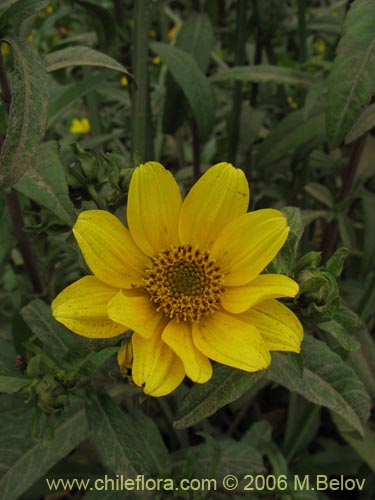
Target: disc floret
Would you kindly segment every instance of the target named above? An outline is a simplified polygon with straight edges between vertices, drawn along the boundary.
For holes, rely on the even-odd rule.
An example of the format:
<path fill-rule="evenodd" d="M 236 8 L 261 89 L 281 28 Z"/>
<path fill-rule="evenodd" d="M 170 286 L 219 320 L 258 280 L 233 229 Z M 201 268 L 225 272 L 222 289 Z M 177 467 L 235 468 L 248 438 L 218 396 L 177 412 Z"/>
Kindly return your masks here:
<path fill-rule="evenodd" d="M 221 294 L 224 290 L 223 283 L 223 276 L 215 260 L 211 258 L 208 251 L 202 251 L 190 245 L 173 245 L 170 249 L 164 250 L 153 257 L 152 265 L 145 270 L 145 275 L 143 279 L 145 288 L 150 296 L 150 300 L 156 305 L 157 310 L 163 312 L 169 319 L 175 318 L 179 321 L 199 321 L 200 316 L 209 314 L 219 308 L 221 303 Z"/>

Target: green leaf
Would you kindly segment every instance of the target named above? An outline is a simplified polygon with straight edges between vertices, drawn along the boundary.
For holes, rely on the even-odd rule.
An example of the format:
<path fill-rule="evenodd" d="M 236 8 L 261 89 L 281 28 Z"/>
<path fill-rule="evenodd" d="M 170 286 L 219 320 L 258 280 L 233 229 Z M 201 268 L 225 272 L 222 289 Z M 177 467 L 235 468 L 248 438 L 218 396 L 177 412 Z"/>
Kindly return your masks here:
<path fill-rule="evenodd" d="M 271 165 L 281 158 L 291 153 L 299 146 L 313 139 L 322 142 L 325 140 L 325 132 L 324 115 L 319 109 L 312 113 L 305 121 L 303 109 L 292 112 L 288 115 L 272 129 L 270 133 L 260 146 L 256 158 L 257 167 L 262 168 Z"/>
<path fill-rule="evenodd" d="M 0 497 L 7 500 L 17 500 L 21 495 L 27 491 L 32 484 L 45 474 L 58 462 L 67 455 L 83 441 L 87 436 L 87 425 L 84 410 L 80 409 L 67 416 L 55 430 L 54 437 L 47 446 L 34 442 L 27 442 L 28 447 L 20 446 L 18 433 L 23 431 L 26 435 L 30 432 L 25 419 L 20 416 L 18 421 L 14 420 L 11 434 L 9 431 L 1 441 L 1 447 L 13 449 L 12 463 L 0 480 Z"/>
<path fill-rule="evenodd" d="M 337 279 L 342 273 L 344 264 L 349 253 L 348 249 L 344 247 L 339 247 L 329 259 L 326 264 L 325 269 L 329 272 Z"/>
<path fill-rule="evenodd" d="M 204 74 L 207 69 L 215 41 L 212 25 L 208 16 L 203 11 L 202 13 L 192 12 L 183 24 L 177 36 L 175 47 L 191 54 L 194 58 L 198 66 Z"/>
<path fill-rule="evenodd" d="M 74 101 L 85 95 L 97 87 L 108 79 L 108 75 L 107 72 L 101 72 L 100 74 L 91 76 L 71 85 L 64 86 L 58 94 L 51 99 L 48 109 L 48 123 L 47 128 L 51 127 L 61 116 L 68 107 L 72 105 Z"/>
<path fill-rule="evenodd" d="M 68 225 L 72 226 L 76 217 L 74 207 L 69 197 L 68 186 L 64 172 L 64 169 L 59 157 L 57 142 L 51 141 L 41 145 L 35 155 L 33 160 L 33 164 L 15 186 L 15 188 L 40 205 L 48 209 Z"/>
<path fill-rule="evenodd" d="M 19 180 L 31 164 L 39 143 L 44 136 L 46 124 L 48 100 L 47 77 L 43 62 L 29 43 L 15 37 L 2 37 L 11 47 L 14 60 L 14 68 L 11 81 L 12 100 L 8 120 L 8 127 L 0 158 L 0 187 L 11 187 Z"/>
<path fill-rule="evenodd" d="M 371 397 L 375 400 L 375 343 L 372 337 L 366 329 L 364 330 L 360 329 L 356 334 L 356 338 L 361 344 L 361 348 L 354 352 L 350 352 L 347 359 L 348 364 L 354 369 L 358 376 L 362 381 Z"/>
<path fill-rule="evenodd" d="M 239 442 L 232 439 L 225 439 L 221 441 L 216 441 L 212 438 L 205 443 L 181 450 L 173 455 L 173 460 L 174 468 L 181 474 L 188 475 L 182 466 L 187 467 L 192 477 L 197 478 L 214 478 L 218 481 L 222 481 L 225 476 L 235 473 L 240 478 L 246 476 L 246 474 L 260 474 L 265 472 L 265 468 L 260 453 L 246 442 Z M 244 486 L 243 481 L 240 485 Z"/>
<path fill-rule="evenodd" d="M 331 413 L 332 418 L 339 432 L 343 438 L 358 454 L 367 464 L 374 473 L 375 471 L 375 436 L 374 431 L 370 429 L 367 425 L 364 428 L 364 433 L 363 437 L 359 437 L 353 433 L 353 429 L 349 426 L 347 422 L 338 415 L 334 413 Z"/>
<path fill-rule="evenodd" d="M 230 81 L 234 80 L 246 82 L 261 83 L 270 83 L 294 85 L 304 87 L 311 87 L 317 80 L 308 73 L 291 68 L 269 65 L 257 65 L 255 66 L 237 66 L 217 72 L 209 78 L 210 82 L 214 83 Z"/>
<path fill-rule="evenodd" d="M 118 352 L 118 347 L 107 347 L 97 352 L 95 351 L 87 351 L 87 347 L 83 349 L 76 348 L 73 350 L 74 358 L 70 357 L 66 360 L 72 368 L 72 375 L 76 377 L 78 376 L 88 378 L 96 374 L 96 373 L 104 363 L 116 353 Z"/>
<path fill-rule="evenodd" d="M 315 182 L 310 182 L 305 186 L 305 190 L 310 194 L 316 199 L 328 207 L 332 208 L 334 204 L 334 199 L 331 193 L 327 187 L 322 184 Z"/>
<path fill-rule="evenodd" d="M 287 218 L 290 231 L 286 242 L 276 258 L 276 263 L 280 268 L 280 272 L 289 276 L 292 274 L 293 269 L 297 255 L 299 243 L 303 233 L 303 227 L 300 209 L 295 207 L 286 207 L 281 210 Z"/>
<path fill-rule="evenodd" d="M 0 26 L 5 26 L 9 24 L 14 28 L 16 28 L 26 19 L 39 11 L 43 8 L 48 5 L 49 1 L 47 0 L 19 0 L 14 3 L 7 9 L 3 13 L 0 17 Z"/>
<path fill-rule="evenodd" d="M 21 374 L 17 369 L 13 369 L 4 364 L 5 363 L 0 362 L 0 393 L 13 393 L 18 391 L 27 385 L 30 381 Z"/>
<path fill-rule="evenodd" d="M 250 373 L 224 366 L 217 366 L 211 379 L 203 385 L 195 385 L 190 391 L 183 402 L 173 425 L 178 429 L 188 427 L 210 416 L 223 406 L 237 399 L 256 384 L 263 376 L 264 372 Z"/>
<path fill-rule="evenodd" d="M 332 320 L 328 322 L 320 323 L 317 326 L 322 330 L 332 335 L 343 348 L 348 351 L 356 351 L 360 346 L 360 344 L 354 337 L 355 332 L 362 330 L 366 327 L 362 323 L 357 315 L 343 304 L 335 313 Z"/>
<path fill-rule="evenodd" d="M 364 227 L 363 234 L 363 252 L 361 262 L 361 270 L 364 275 L 375 269 L 375 237 L 374 224 L 375 202 L 375 197 L 373 193 L 364 192 L 362 196 L 363 218 Z"/>
<path fill-rule="evenodd" d="M 209 62 L 214 43 L 214 37 L 211 23 L 208 16 L 204 13 L 199 13 L 193 12 L 183 24 L 177 36 L 175 47 L 186 52 L 191 54 L 202 72 L 205 73 Z M 165 100 L 163 118 L 163 130 L 167 133 L 174 133 L 182 124 L 186 118 L 186 105 L 182 91 L 172 76 L 168 73 L 166 81 Z M 175 113 L 178 106 L 179 113 Z"/>
<path fill-rule="evenodd" d="M 88 47 L 82 46 L 74 46 L 70 47 L 67 47 L 48 54 L 44 58 L 47 71 L 52 72 L 64 68 L 72 66 L 96 66 L 103 67 L 117 71 L 118 71 L 132 77 L 132 76 L 124 66 L 111 57 Z"/>
<path fill-rule="evenodd" d="M 116 18 L 113 11 L 105 7 L 96 4 L 96 3 L 83 0 L 77 0 L 77 3 L 85 9 L 91 16 L 96 26 L 95 32 L 98 37 L 98 46 L 103 48 L 107 52 L 110 46 L 112 47 L 116 39 Z"/>
<path fill-rule="evenodd" d="M 50 352 L 55 358 L 59 360 L 63 359 L 70 349 L 72 349 L 76 343 L 76 337 L 67 330 L 62 324 L 57 322 L 52 316 L 50 307 L 42 301 L 38 299 L 35 299 L 21 310 L 21 314 L 25 321 L 33 332 L 46 347 L 47 352 Z"/>
<path fill-rule="evenodd" d="M 314 109 L 322 95 L 326 93 L 327 85 L 326 81 L 324 79 L 323 81 L 316 83 L 308 89 L 306 96 L 305 104 L 303 110 L 303 115 L 305 121 Z"/>
<path fill-rule="evenodd" d="M 358 246 L 355 232 L 353 224 L 350 218 L 345 213 L 341 211 L 337 213 L 337 221 L 338 221 L 340 237 L 341 237 L 343 245 L 349 249 L 353 254 L 357 250 Z"/>
<path fill-rule="evenodd" d="M 338 414 L 363 435 L 363 425 L 368 418 L 370 410 L 370 399 L 363 384 L 358 378 L 355 372 L 339 355 L 335 353 L 324 343 L 306 334 L 302 346 L 301 354 L 304 367 L 303 376 L 301 376 L 285 355 L 278 353 L 273 353 L 273 359 L 268 375 L 271 380 L 278 383 L 291 391 L 296 392 L 315 404 L 327 407 Z"/>
<path fill-rule="evenodd" d="M 326 117 L 328 142 L 331 148 L 338 146 L 344 139 L 373 95 L 375 86 L 375 2 L 356 0 L 351 5 L 345 20 L 342 37 L 337 48 L 337 54 L 328 81 L 328 87 Z"/>
<path fill-rule="evenodd" d="M 210 84 L 205 76 L 199 68 L 192 55 L 174 47 L 158 42 L 151 43 L 151 48 L 161 59 L 165 64 L 187 99 L 197 123 L 202 138 L 207 138 L 214 125 L 216 108 L 214 94 Z"/>
<path fill-rule="evenodd" d="M 91 391 L 87 404 L 87 416 L 91 433 L 90 439 L 94 444 L 106 468 L 114 473 L 122 474 L 129 478 L 134 478 L 139 474 L 144 474 L 150 476 L 159 476 L 169 470 L 169 457 L 156 426 L 152 420 L 139 413 L 134 417 L 123 412 L 108 394 L 95 394 Z"/>
<path fill-rule="evenodd" d="M 351 128 L 345 138 L 345 143 L 348 144 L 354 141 L 361 136 L 374 127 L 375 127 L 375 102 L 366 107 L 364 110 L 359 116 L 357 120 L 356 120 Z"/>

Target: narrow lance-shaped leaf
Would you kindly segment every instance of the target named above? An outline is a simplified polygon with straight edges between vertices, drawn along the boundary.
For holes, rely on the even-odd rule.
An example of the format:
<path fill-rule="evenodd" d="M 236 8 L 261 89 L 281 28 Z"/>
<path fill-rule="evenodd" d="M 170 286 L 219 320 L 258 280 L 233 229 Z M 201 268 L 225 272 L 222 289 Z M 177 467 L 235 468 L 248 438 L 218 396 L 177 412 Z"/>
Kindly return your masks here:
<path fill-rule="evenodd" d="M 365 108 L 353 125 L 349 131 L 345 139 L 345 143 L 348 144 L 354 141 L 368 131 L 374 127 L 375 127 L 375 103 L 373 103 L 366 108 Z"/>
<path fill-rule="evenodd" d="M 224 366 L 218 366 L 215 370 L 212 379 L 203 385 L 195 385 L 190 391 L 183 402 L 174 424 L 175 428 L 183 428 L 188 427 L 210 416 L 222 407 L 237 399 L 248 390 L 254 386 L 263 376 L 265 372 L 250 373 Z"/>
<path fill-rule="evenodd" d="M 48 5 L 49 1 L 47 0 L 18 0 L 2 13 L 0 17 L 0 26 L 5 26 L 9 23 L 13 28 L 17 28 L 21 22 L 39 11 L 43 8 Z"/>
<path fill-rule="evenodd" d="M 28 42 L 15 37 L 8 36 L 3 38 L 11 47 L 14 60 L 14 68 L 11 79 L 12 100 L 9 113 L 7 132 L 1 153 L 0 162 L 0 186 L 5 188 L 13 186 L 22 176 L 31 164 L 39 143 L 44 136 L 47 118 L 48 95 L 46 71 L 43 62 Z"/>
<path fill-rule="evenodd" d="M 124 73 L 129 76 L 132 76 L 123 65 L 117 62 L 116 60 L 109 56 L 93 49 L 83 46 L 76 46 L 72 47 L 68 47 L 56 51 L 46 55 L 44 59 L 45 61 L 47 71 L 52 72 L 70 66 L 96 66 L 103 67 Z"/>
<path fill-rule="evenodd" d="M 209 17 L 204 13 L 199 13 L 193 12 L 186 20 L 178 33 L 175 43 L 175 47 L 186 52 L 191 54 L 202 72 L 205 74 L 214 44 L 214 38 L 212 26 Z M 183 93 L 181 89 L 172 76 L 168 74 L 166 80 L 166 88 L 163 118 L 163 130 L 167 133 L 174 133 L 182 124 L 187 117 L 186 115 L 187 105 Z M 179 112 L 175 113 L 178 106 Z"/>
<path fill-rule="evenodd" d="M 84 411 L 82 409 L 72 413 L 56 428 L 54 436 L 50 443 L 46 446 L 36 442 L 31 442 L 27 448 L 20 454 L 16 456 L 14 461 L 0 480 L 0 498 L 8 500 L 15 500 L 28 490 L 31 485 L 38 479 L 47 473 L 54 465 L 68 454 L 81 442 L 87 437 L 87 424 Z M 10 448 L 14 442 L 17 450 L 19 447 L 17 436 L 15 434 L 14 439 L 11 435 L 5 445 Z M 14 422 L 14 428 L 17 429 L 16 422 Z"/>
<path fill-rule="evenodd" d="M 324 142 L 325 138 L 325 128 L 323 111 L 318 107 L 309 116 L 305 121 L 304 116 L 304 110 L 298 110 L 293 112 L 288 115 L 272 129 L 270 133 L 263 142 L 258 150 L 257 157 L 257 165 L 260 167 L 266 167 L 272 164 L 281 158 L 289 154 L 299 146 L 306 143 L 311 140 Z"/>
<path fill-rule="evenodd" d="M 335 353 L 324 343 L 307 334 L 303 341 L 301 353 L 304 369 L 302 377 L 289 361 L 287 356 L 274 352 L 271 367 L 268 373 L 269 379 L 303 396 L 313 403 L 327 407 L 338 414 L 361 434 L 363 434 L 363 425 L 366 421 L 370 412 L 370 399 L 363 384 L 358 378 L 354 371 L 339 355 Z"/>
<path fill-rule="evenodd" d="M 229 81 L 239 81 L 259 83 L 269 83 L 294 85 L 302 87 L 311 87 L 316 81 L 316 79 L 307 73 L 290 68 L 270 65 L 259 65 L 255 66 L 238 66 L 217 72 L 209 78 L 210 81 L 217 83 Z"/>
<path fill-rule="evenodd" d="M 328 142 L 331 148 L 340 145 L 366 105 L 374 94 L 375 88 L 375 2 L 371 1 L 356 0 L 351 5 L 345 21 L 343 34 L 337 49 L 337 55 L 333 65 L 331 73 L 328 79 L 328 87 L 326 117 Z"/>
<path fill-rule="evenodd" d="M 68 187 L 63 167 L 58 154 L 58 147 L 56 142 L 51 141 L 41 145 L 34 157 L 33 163 L 16 185 L 15 188 L 42 206 L 46 207 L 64 222 L 69 225 L 73 225 L 75 218 L 75 210 L 68 193 Z"/>
<path fill-rule="evenodd" d="M 158 476 L 168 468 L 168 454 L 155 426 L 144 416 L 138 416 L 143 424 L 143 429 L 138 420 L 123 412 L 108 394 L 96 394 L 90 393 L 87 405 L 87 416 L 91 433 L 91 439 L 96 447 L 104 465 L 112 472 L 122 474 L 129 478 L 134 478 L 141 473 L 150 476 Z"/>
<path fill-rule="evenodd" d="M 182 90 L 188 102 L 197 123 L 201 136 L 205 139 L 209 134 L 214 126 L 215 112 L 215 99 L 213 91 L 210 84 L 205 76 L 199 68 L 192 55 L 174 47 L 161 43 L 155 42 L 151 44 L 151 49 L 157 54 L 166 65 L 175 80 Z"/>
<path fill-rule="evenodd" d="M 52 354 L 55 358 L 59 360 L 63 359 L 76 342 L 76 337 L 68 332 L 68 330 L 61 324 L 56 321 L 52 316 L 50 307 L 41 300 L 35 299 L 22 309 L 21 312 L 23 318 L 33 332 L 45 346 L 47 351 Z"/>

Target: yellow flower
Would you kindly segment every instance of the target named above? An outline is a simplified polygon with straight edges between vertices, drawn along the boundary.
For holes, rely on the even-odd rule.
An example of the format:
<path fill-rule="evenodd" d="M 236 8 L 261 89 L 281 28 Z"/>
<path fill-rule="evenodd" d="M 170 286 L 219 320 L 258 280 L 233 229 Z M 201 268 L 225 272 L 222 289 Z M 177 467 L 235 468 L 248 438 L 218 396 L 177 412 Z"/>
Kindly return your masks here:
<path fill-rule="evenodd" d="M 34 36 L 34 35 L 31 31 L 27 37 L 27 40 L 31 42 L 33 40 Z"/>
<path fill-rule="evenodd" d="M 54 9 L 53 8 L 51 5 L 48 5 L 45 9 L 46 13 L 49 15 L 51 15 L 52 14 Z"/>
<path fill-rule="evenodd" d="M 126 76 L 122 76 L 120 81 L 123 86 L 127 86 L 128 84 L 128 78 Z"/>
<path fill-rule="evenodd" d="M 7 57 L 8 56 L 10 51 L 9 46 L 7 43 L 1 43 L 1 53 L 3 57 Z"/>
<path fill-rule="evenodd" d="M 60 26 L 59 29 L 60 34 L 64 35 L 65 37 L 68 33 L 68 29 L 64 26 Z"/>
<path fill-rule="evenodd" d="M 179 32 L 181 28 L 181 24 L 176 24 L 171 28 L 169 29 L 168 33 L 167 37 L 168 35 L 169 40 L 173 41 L 176 37 L 178 32 Z"/>
<path fill-rule="evenodd" d="M 86 134 L 90 132 L 91 130 L 91 126 L 89 121 L 86 117 L 81 119 L 74 118 L 70 126 L 70 132 L 76 134 Z"/>
<path fill-rule="evenodd" d="M 157 65 L 161 63 L 161 58 L 158 56 L 154 56 L 152 59 L 152 63 L 155 65 Z"/>
<path fill-rule="evenodd" d="M 313 47 L 317 52 L 324 53 L 326 50 L 327 46 L 324 40 L 320 39 L 318 39 L 313 43 Z"/>
<path fill-rule="evenodd" d="M 129 329 L 134 331 L 132 338 L 132 377 L 135 384 L 143 387 L 145 394 L 160 396 L 170 393 L 180 384 L 186 374 L 193 382 L 204 383 L 212 377 L 211 360 L 250 372 L 266 369 L 271 361 L 270 350 L 299 352 L 303 333 L 299 320 L 287 307 L 274 299 L 282 297 L 294 297 L 298 292 L 298 285 L 290 277 L 274 274 L 260 274 L 276 255 L 286 241 L 289 229 L 283 213 L 273 209 L 264 209 L 248 213 L 249 187 L 243 172 L 227 163 L 220 163 L 210 168 L 194 186 L 183 202 L 178 186 L 171 173 L 158 163 L 150 162 L 135 168 L 129 188 L 127 211 L 128 229 L 112 214 L 99 210 L 84 211 L 79 215 L 73 231 L 85 259 L 93 274 L 82 278 L 62 291 L 51 304 L 54 317 L 74 332 L 85 337 L 115 338 Z"/>

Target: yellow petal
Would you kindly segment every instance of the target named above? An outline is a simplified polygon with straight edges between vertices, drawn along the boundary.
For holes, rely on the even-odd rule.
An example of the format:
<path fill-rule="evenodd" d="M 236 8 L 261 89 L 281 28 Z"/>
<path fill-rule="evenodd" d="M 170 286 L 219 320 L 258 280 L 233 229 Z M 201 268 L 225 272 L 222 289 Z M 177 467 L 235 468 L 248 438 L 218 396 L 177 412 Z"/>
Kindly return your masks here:
<path fill-rule="evenodd" d="M 303 328 L 300 322 L 294 313 L 282 303 L 272 299 L 259 303 L 247 311 L 239 315 L 241 319 L 254 326 L 258 329 L 267 346 L 270 351 L 287 351 L 300 352 L 300 348 L 303 335 Z"/>
<path fill-rule="evenodd" d="M 178 232 L 178 219 L 180 208 L 182 203 L 180 191 L 173 175 L 157 162 L 149 162 L 137 167 L 134 171 L 129 188 L 127 212 L 127 219 L 132 236 L 139 247 L 148 255 L 152 256 L 163 249 L 167 249 L 170 245 L 179 243 Z"/>
<path fill-rule="evenodd" d="M 212 377 L 212 367 L 210 362 L 195 346 L 192 339 L 192 327 L 191 323 L 185 322 L 178 322 L 175 320 L 171 320 L 168 324 L 162 334 L 162 338 L 179 357 L 182 360 L 186 374 L 192 381 L 199 383 L 207 382 Z"/>
<path fill-rule="evenodd" d="M 150 396 L 159 397 L 170 393 L 181 383 L 185 375 L 183 365 L 179 357 L 161 340 L 161 333 L 166 324 L 163 319 L 159 325 L 153 336 L 146 340 L 135 332 L 132 337 L 133 355 L 132 378 L 136 385 L 140 386 L 144 386 L 144 392 Z"/>
<path fill-rule="evenodd" d="M 80 214 L 73 229 L 74 234 L 87 264 L 95 276 L 109 285 L 120 288 L 138 287 L 143 285 L 142 278 L 144 268 L 149 264 L 149 259 L 136 245 L 126 227 L 114 216 L 108 212 L 100 210 L 88 210 Z"/>
<path fill-rule="evenodd" d="M 211 315 L 200 319 L 198 323 L 193 323 L 193 339 L 194 343 L 199 350 L 208 357 L 223 364 L 251 372 L 265 369 L 269 366 L 271 359 L 268 348 L 255 327 L 245 322 L 240 320 L 236 317 L 221 311 L 218 311 Z"/>
<path fill-rule="evenodd" d="M 235 168 L 230 163 L 220 163 L 210 168 L 192 188 L 188 194 L 182 206 L 179 224 L 179 232 L 182 242 L 196 244 L 202 249 L 209 250 L 220 233 L 232 220 L 247 212 L 249 201 L 249 187 L 243 171 Z"/>
<path fill-rule="evenodd" d="M 107 312 L 107 306 L 109 301 L 114 297 L 118 290 L 105 284 L 93 276 L 86 276 L 64 289 L 54 300 L 51 306 L 53 315 L 55 319 L 74 332 L 84 337 L 97 338 L 108 338 L 118 336 L 129 328 L 125 325 L 116 323 L 109 318 Z"/>
<path fill-rule="evenodd" d="M 211 256 L 217 260 L 221 270 L 224 274 L 224 286 L 237 286 L 245 284 L 257 277 L 260 273 L 273 259 L 286 241 L 289 230 L 286 219 L 282 213 L 273 209 L 263 209 L 240 216 L 225 228 L 216 241 L 212 249 Z"/>
<path fill-rule="evenodd" d="M 162 316 L 162 312 L 157 312 L 156 308 L 148 298 L 147 294 L 142 290 L 122 290 L 117 293 L 109 303 L 107 308 L 108 316 L 114 321 L 121 324 L 126 325 L 131 329 L 135 331 L 144 338 L 149 338 L 153 335 Z"/>
<path fill-rule="evenodd" d="M 245 285 L 234 287 L 227 287 L 224 293 L 221 295 L 222 305 L 227 311 L 236 314 L 243 312 L 258 303 L 272 298 L 289 297 L 295 297 L 299 290 L 298 284 L 290 278 L 286 276 L 273 274 L 260 275 L 249 283 Z"/>

